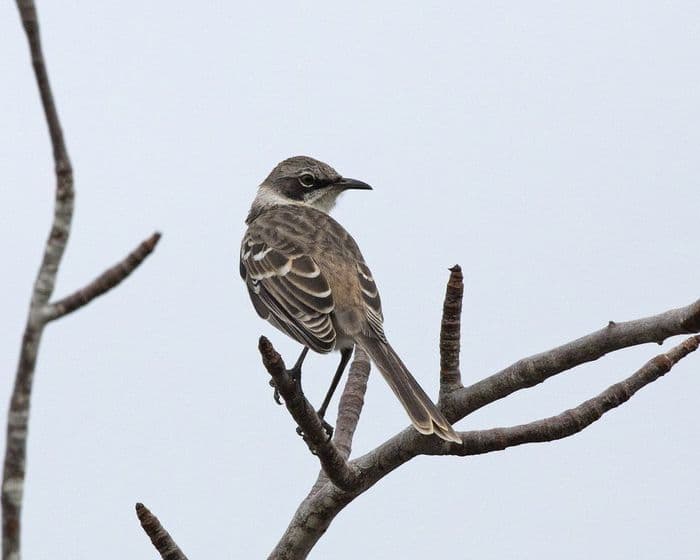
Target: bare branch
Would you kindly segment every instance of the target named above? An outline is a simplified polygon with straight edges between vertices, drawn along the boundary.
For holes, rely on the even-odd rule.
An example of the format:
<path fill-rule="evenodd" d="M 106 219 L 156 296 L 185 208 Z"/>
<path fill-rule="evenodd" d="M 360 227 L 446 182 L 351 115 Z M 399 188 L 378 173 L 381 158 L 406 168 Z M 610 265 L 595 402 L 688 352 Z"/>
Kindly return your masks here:
<path fill-rule="evenodd" d="M 316 411 L 305 397 L 299 386 L 288 373 L 281 357 L 266 337 L 262 336 L 259 341 L 259 348 L 264 366 L 274 381 L 275 385 L 285 402 L 286 407 L 302 431 L 306 442 L 311 452 L 319 457 L 323 469 L 333 483 L 342 488 L 350 489 L 358 485 L 359 477 L 358 471 L 350 466 L 333 442 L 329 439 Z"/>
<path fill-rule="evenodd" d="M 141 503 L 137 503 L 135 507 L 137 515 L 143 529 L 150 539 L 153 545 L 159 553 L 163 560 L 187 560 L 186 556 L 174 541 L 170 535 L 162 526 L 158 519 L 146 506 Z"/>
<path fill-rule="evenodd" d="M 692 334 L 700 331 L 700 299 L 689 306 L 668 311 L 658 315 L 621 323 L 610 322 L 607 326 L 595 332 L 553 349 L 521 360 L 497 373 L 474 384 L 450 394 L 448 399 L 457 416 L 461 418 L 484 406 L 507 396 L 516 391 L 534 386 L 557 374 L 587 362 L 596 360 L 610 352 L 637 345 L 653 342 L 660 344 L 668 337 L 685 334 Z"/>
<path fill-rule="evenodd" d="M 346 459 L 350 458 L 353 437 L 357 426 L 364 403 L 364 397 L 367 387 L 367 383 L 370 371 L 370 365 L 369 358 L 364 350 L 360 346 L 355 346 L 355 357 L 350 367 L 347 380 L 339 403 L 333 442 L 342 456 Z M 322 487 L 330 481 L 325 473 L 322 469 L 308 495 L 311 496 Z"/>
<path fill-rule="evenodd" d="M 634 374 L 623 381 L 613 385 L 595 397 L 586 401 L 574 408 L 552 417 L 517 426 L 461 433 L 463 446 L 456 446 L 444 454 L 465 456 L 486 453 L 528 443 L 553 441 L 574 435 L 598 420 L 607 412 L 625 403 L 639 390 L 669 372 L 676 363 L 697 349 L 700 343 L 700 336 L 696 335 L 687 339 L 666 353 L 657 356 L 650 360 Z"/>
<path fill-rule="evenodd" d="M 20 554 L 21 515 L 25 479 L 28 427 L 33 380 L 41 337 L 47 322 L 77 309 L 121 282 L 154 248 L 158 235 L 148 240 L 117 267 L 109 270 L 81 291 L 52 305 L 48 304 L 53 293 L 57 275 L 67 243 L 70 231 L 74 205 L 73 173 L 52 93 L 42 50 L 37 12 L 33 0 L 17 0 L 17 6 L 29 45 L 32 63 L 51 140 L 56 178 L 54 213 L 49 235 L 45 245 L 42 261 L 33 287 L 29 312 L 22 339 L 18 364 L 8 413 L 6 447 L 3 468 L 2 497 L 2 560 L 19 560 Z"/>
<path fill-rule="evenodd" d="M 349 492 L 326 482 L 320 477 L 306 498 L 298 507 L 288 527 L 269 557 L 276 560 L 305 558 L 330 525 L 337 514 L 354 499 L 394 470 L 418 455 L 471 455 L 504 449 L 510 446 L 532 442 L 551 441 L 575 434 L 597 420 L 606 412 L 622 404 L 641 388 L 668 372 L 674 364 L 698 347 L 700 336 L 693 336 L 668 352 L 651 360 L 628 379 L 612 386 L 596 397 L 560 415 L 519 426 L 461 433 L 463 445 L 457 445 L 421 435 L 410 426 L 362 457 L 350 461 L 349 466 L 362 474 L 357 483 Z M 644 319 L 617 324 L 613 322 L 606 328 L 552 350 L 520 361 L 499 373 L 469 387 L 449 391 L 441 390 L 441 403 L 455 422 L 478 408 L 520 389 L 534 385 L 555 374 L 619 349 L 648 342 L 660 342 L 670 336 L 700 331 L 700 301 L 691 305 Z M 459 371 L 458 358 L 449 355 L 448 368 L 441 359 L 441 382 L 444 378 L 443 370 Z M 459 311 L 453 307 L 457 314 L 447 320 L 459 329 Z M 457 349 L 441 344 L 441 358 L 448 357 L 446 353 Z M 460 341 L 453 331 L 450 342 Z M 458 280 L 453 269 L 451 280 Z M 452 289 L 448 283 L 448 297 Z"/>
<path fill-rule="evenodd" d="M 462 272 L 460 265 L 455 265 L 450 270 L 450 277 L 447 284 L 442 317 L 440 335 L 440 402 L 448 394 L 462 387 L 460 368 L 460 347 L 462 302 L 464 289 Z"/>
<path fill-rule="evenodd" d="M 283 536 L 269 557 L 271 559 L 285 559 L 304 558 L 330 524 L 335 515 L 319 516 L 320 523 L 315 523 L 315 518 L 307 514 L 315 509 L 317 502 L 314 497 L 321 489 L 325 497 L 335 496 L 346 504 L 350 502 L 354 494 L 343 491 L 330 482 L 323 469 L 307 496 L 300 505 Z M 346 384 L 339 403 L 334 442 L 346 459 L 350 456 L 352 440 L 364 402 L 364 395 L 366 390 L 370 367 L 368 356 L 360 347 L 356 346 L 354 359 L 351 365 Z M 324 504 L 329 507 L 337 506 L 339 512 L 342 507 L 333 499 L 329 499 Z"/>
<path fill-rule="evenodd" d="M 354 359 L 350 367 L 346 384 L 338 406 L 338 413 L 334 435 L 334 444 L 345 459 L 350 457 L 353 437 L 364 403 L 364 396 L 366 391 L 370 368 L 369 358 L 362 348 L 355 346 Z"/>
<path fill-rule="evenodd" d="M 20 544 L 21 514 L 24 487 L 27 437 L 31 392 L 39 344 L 45 323 L 42 317 L 42 313 L 53 292 L 57 273 L 68 239 L 72 217 L 74 196 L 72 170 L 50 86 L 41 46 L 37 13 L 33 0 L 17 0 L 17 5 L 29 45 L 33 67 L 48 127 L 52 145 L 56 178 L 55 203 L 53 221 L 45 247 L 43 258 L 34 284 L 28 317 L 22 340 L 18 365 L 8 414 L 6 448 L 3 466 L 2 505 L 3 544 L 2 549 L 3 559 L 19 558 Z"/>
<path fill-rule="evenodd" d="M 140 245 L 114 266 L 106 270 L 99 276 L 82 288 L 62 299 L 49 305 L 46 312 L 46 321 L 52 321 L 62 317 L 84 306 L 118 285 L 132 273 L 152 253 L 162 234 L 156 232 L 139 244 Z"/>
<path fill-rule="evenodd" d="M 269 557 L 276 560 L 299 559 L 304 558 L 322 536 L 340 511 L 362 493 L 371 487 L 388 474 L 417 455 L 455 455 L 462 456 L 486 453 L 525 443 L 551 441 L 574 435 L 597 420 L 606 412 L 622 404 L 641 388 L 657 379 L 669 371 L 675 363 L 699 347 L 700 335 L 688 339 L 668 352 L 652 359 L 628 379 L 612 386 L 596 397 L 560 415 L 519 426 L 461 433 L 463 440 L 462 446 L 423 436 L 411 428 L 407 428 L 378 447 L 352 462 L 363 474 L 361 486 L 349 493 L 328 483 L 306 498 L 297 509 L 289 526 Z"/>

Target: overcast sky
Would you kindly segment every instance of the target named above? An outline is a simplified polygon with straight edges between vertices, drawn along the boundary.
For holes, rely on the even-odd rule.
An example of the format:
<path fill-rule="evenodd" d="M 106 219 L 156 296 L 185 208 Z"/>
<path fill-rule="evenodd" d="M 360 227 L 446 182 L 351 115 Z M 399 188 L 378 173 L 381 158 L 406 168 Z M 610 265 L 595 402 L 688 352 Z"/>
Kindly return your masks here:
<path fill-rule="evenodd" d="M 255 187 L 282 158 L 306 153 L 374 186 L 375 191 L 347 193 L 334 214 L 355 236 L 380 287 L 389 339 L 430 394 L 437 395 L 437 336 L 448 265 L 462 264 L 466 283 L 462 344 L 465 382 L 477 380 L 516 360 L 600 328 L 609 321 L 636 318 L 690 303 L 700 297 L 698 246 L 700 111 L 700 8 L 697 2 L 608 2 L 316 3 L 134 2 L 39 2 L 45 53 L 76 176 L 77 203 L 72 233 L 55 296 L 74 291 L 156 229 L 164 233 L 155 255 L 117 290 L 47 329 L 40 352 L 32 407 L 23 534 L 23 558 L 150 559 L 156 554 L 137 524 L 132 505 L 142 500 L 158 515 L 191 559 L 262 558 L 272 549 L 319 469 L 284 409 L 276 406 L 256 349 L 257 336 L 266 334 L 291 362 L 299 347 L 257 318 L 238 275 L 237 249 Z M 489 559 L 698 558 L 700 353 L 574 438 L 471 458 L 418 458 L 389 476 L 342 512 L 310 556 L 316 559 L 451 557 Z M 53 199 L 52 161 L 46 128 L 14 2 L 0 4 L 0 192 L 3 275 L 0 329 L 0 401 L 7 405 L 31 288 L 49 225 Z M 509 425 L 559 413 L 627 376 L 662 349 L 652 344 L 604 358 L 489 407 L 457 424 L 462 429 Z M 405 414 L 381 378 L 372 377 L 354 448 L 359 455 L 407 425 Z M 320 402 L 338 358 L 311 356 L 305 371 L 305 388 L 313 402 Z"/>

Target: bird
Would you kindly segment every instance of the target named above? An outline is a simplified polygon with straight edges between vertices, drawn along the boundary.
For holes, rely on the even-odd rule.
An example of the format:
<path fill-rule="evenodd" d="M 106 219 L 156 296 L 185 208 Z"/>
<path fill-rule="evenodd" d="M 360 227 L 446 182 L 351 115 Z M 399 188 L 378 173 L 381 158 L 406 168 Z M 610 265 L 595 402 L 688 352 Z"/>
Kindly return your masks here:
<path fill-rule="evenodd" d="M 460 437 L 410 372 L 388 341 L 384 329 L 380 296 L 374 279 L 355 241 L 342 225 L 329 215 L 339 196 L 349 190 L 373 190 L 367 183 L 342 176 L 329 165 L 308 156 L 294 156 L 279 162 L 259 186 L 246 219 L 247 228 L 242 239 L 240 255 L 240 273 L 257 314 L 304 347 L 291 373 L 301 384 L 301 367 L 309 349 L 321 354 L 339 351 L 341 359 L 328 392 L 318 413 L 322 421 L 331 398 L 356 345 L 365 350 L 405 409 L 415 429 L 422 434 L 434 434 L 445 441 L 461 443 Z"/>

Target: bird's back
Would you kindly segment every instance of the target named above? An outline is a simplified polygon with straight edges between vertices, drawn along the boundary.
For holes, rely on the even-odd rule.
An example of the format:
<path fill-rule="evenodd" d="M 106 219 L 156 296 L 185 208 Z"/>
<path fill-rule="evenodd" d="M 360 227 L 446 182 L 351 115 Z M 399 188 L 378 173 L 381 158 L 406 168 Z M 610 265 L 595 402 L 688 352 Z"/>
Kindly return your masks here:
<path fill-rule="evenodd" d="M 304 205 L 288 204 L 271 206 L 259 213 L 250 223 L 243 241 L 242 256 L 246 248 L 254 244 L 272 249 L 289 256 L 298 255 L 308 256 L 320 270 L 321 276 L 329 287 L 333 303 L 332 320 L 338 338 L 336 347 L 351 345 L 350 337 L 362 331 L 383 338 L 381 303 L 377 288 L 356 242 L 343 226 L 326 213 Z"/>

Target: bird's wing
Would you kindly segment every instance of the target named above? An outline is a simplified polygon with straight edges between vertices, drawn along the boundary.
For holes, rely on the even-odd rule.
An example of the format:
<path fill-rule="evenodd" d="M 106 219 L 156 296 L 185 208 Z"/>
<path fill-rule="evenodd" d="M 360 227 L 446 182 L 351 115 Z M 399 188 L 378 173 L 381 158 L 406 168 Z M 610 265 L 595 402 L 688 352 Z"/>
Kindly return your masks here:
<path fill-rule="evenodd" d="M 330 352 L 335 347 L 336 333 L 330 317 L 334 307 L 330 286 L 315 261 L 292 242 L 273 235 L 267 235 L 251 227 L 244 238 L 241 249 L 240 272 L 247 285 L 251 299 L 258 314 L 299 342 L 320 353 Z"/>
<path fill-rule="evenodd" d="M 362 294 L 366 317 L 371 328 L 374 334 L 378 336 L 382 341 L 387 342 L 383 328 L 383 315 L 381 307 L 381 302 L 377 286 L 367 265 L 363 261 L 357 260 L 356 266 Z"/>

